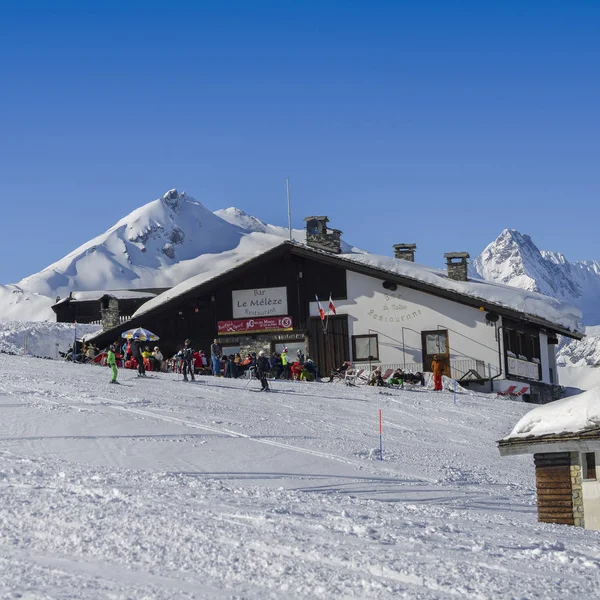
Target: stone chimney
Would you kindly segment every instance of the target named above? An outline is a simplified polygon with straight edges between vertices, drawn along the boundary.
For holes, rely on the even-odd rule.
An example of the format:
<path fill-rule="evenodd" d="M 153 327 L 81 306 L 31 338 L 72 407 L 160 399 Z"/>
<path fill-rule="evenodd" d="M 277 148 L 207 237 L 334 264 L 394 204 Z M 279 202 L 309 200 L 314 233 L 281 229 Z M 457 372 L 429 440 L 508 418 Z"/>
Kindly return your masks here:
<path fill-rule="evenodd" d="M 306 226 L 306 242 L 308 246 L 321 250 L 336 254 L 341 253 L 341 230 L 333 229 L 327 227 L 328 220 L 327 216 L 311 216 L 305 218 Z"/>
<path fill-rule="evenodd" d="M 448 277 L 454 280 L 461 281 L 467 281 L 468 279 L 467 273 L 468 265 L 468 260 L 471 256 L 466 252 L 454 252 L 450 253 L 445 253 L 444 256 L 446 259 Z"/>
<path fill-rule="evenodd" d="M 416 244 L 397 244 L 393 246 L 395 258 L 406 260 L 414 263 L 414 259 L 416 248 L 417 248 Z"/>
<path fill-rule="evenodd" d="M 100 300 L 101 304 L 100 309 L 102 326 L 103 330 L 110 329 L 119 325 L 119 304 L 116 297 L 106 294 Z"/>

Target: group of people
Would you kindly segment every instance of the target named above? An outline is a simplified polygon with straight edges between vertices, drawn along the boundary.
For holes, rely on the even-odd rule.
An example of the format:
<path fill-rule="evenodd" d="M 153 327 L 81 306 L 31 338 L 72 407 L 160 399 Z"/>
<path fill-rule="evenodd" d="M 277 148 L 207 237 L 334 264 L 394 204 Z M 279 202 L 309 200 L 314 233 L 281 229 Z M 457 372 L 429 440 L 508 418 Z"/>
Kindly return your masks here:
<path fill-rule="evenodd" d="M 377 367 L 371 374 L 369 380 L 369 386 L 402 385 L 406 382 L 407 383 L 425 385 L 425 379 L 422 372 L 412 373 L 405 372 L 398 367 L 385 381 L 380 367 Z"/>
<path fill-rule="evenodd" d="M 369 375 L 368 384 L 372 386 L 401 385 L 407 383 L 425 385 L 425 378 L 422 372 L 413 373 L 404 371 L 400 368 L 395 369 L 390 375 L 386 375 L 387 379 L 384 378 L 381 367 L 377 366 Z M 444 369 L 444 364 L 436 355 L 432 363 L 432 368 L 434 379 L 434 390 L 442 390 L 442 377 Z M 347 373 L 352 369 L 352 363 L 349 361 L 344 361 L 340 367 L 332 370 L 328 381 L 332 382 L 335 378 L 342 379 L 346 378 Z"/>
<path fill-rule="evenodd" d="M 257 377 L 261 383 L 261 390 L 269 390 L 267 377 L 308 381 L 319 380 L 318 368 L 310 357 L 305 357 L 301 350 L 297 350 L 295 359 L 290 358 L 288 348 L 284 347 L 281 353 L 273 352 L 269 357 L 264 350 L 249 353 L 243 360 L 240 353 L 225 355 L 219 341 L 216 337 L 211 345 L 211 362 L 210 367 L 213 375 L 234 378 L 242 377 L 249 372 Z M 122 356 L 127 360 L 136 360 L 139 378 L 147 376 L 144 361 L 148 360 L 153 370 L 161 370 L 164 363 L 164 357 L 157 345 L 152 349 L 139 340 L 132 339 L 125 342 L 122 347 Z M 187 338 L 183 347 L 173 358 L 180 367 L 184 381 L 195 380 L 195 374 L 203 368 L 208 368 L 208 360 L 205 354 L 192 348 L 191 340 Z M 371 371 L 368 383 L 372 386 L 399 385 L 406 383 L 425 385 L 424 373 L 407 373 L 398 367 L 385 381 L 380 366 Z M 442 390 L 442 381 L 445 365 L 438 355 L 434 355 L 431 365 L 434 382 L 434 390 Z M 118 344 L 112 344 L 108 350 L 106 363 L 113 369 L 111 383 L 117 383 L 118 372 L 117 361 Z M 345 361 L 340 367 L 331 371 L 330 382 L 336 378 L 343 378 L 352 367 L 351 361 Z M 99 351 L 91 344 L 83 347 L 83 353 L 89 360 L 93 360 Z"/>
<path fill-rule="evenodd" d="M 146 364 L 149 364 L 152 370 L 161 370 L 164 362 L 164 356 L 157 345 L 152 349 L 145 342 L 136 339 L 126 340 L 121 347 L 118 342 L 110 345 L 107 352 L 106 359 L 106 364 L 112 369 L 112 377 L 110 382 L 114 384 L 118 383 L 118 364 L 120 360 L 124 363 L 135 361 L 138 372 L 138 377 L 146 377 Z"/>
<path fill-rule="evenodd" d="M 226 355 L 221 353 L 220 355 L 213 352 L 215 343 L 211 349 L 211 353 L 213 360 L 213 375 L 231 378 L 245 377 L 248 373 L 256 373 L 259 369 L 258 360 L 261 356 L 260 352 L 267 362 L 263 364 L 262 370 L 270 376 L 277 379 L 314 380 L 318 377 L 317 367 L 310 357 L 305 358 L 301 350 L 297 351 L 295 359 L 290 358 L 289 350 L 285 346 L 281 353 L 274 351 L 270 356 L 263 349 L 258 353 L 249 351 L 243 359 L 241 353 L 237 353 Z M 220 359 L 220 364 L 214 361 L 215 356 Z"/>

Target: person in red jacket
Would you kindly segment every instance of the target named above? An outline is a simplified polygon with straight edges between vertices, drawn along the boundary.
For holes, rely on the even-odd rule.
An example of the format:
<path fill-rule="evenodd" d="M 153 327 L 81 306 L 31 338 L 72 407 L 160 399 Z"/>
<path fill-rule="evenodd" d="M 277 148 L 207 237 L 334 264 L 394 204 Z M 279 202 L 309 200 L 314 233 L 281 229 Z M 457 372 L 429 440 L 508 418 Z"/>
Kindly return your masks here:
<path fill-rule="evenodd" d="M 291 371 L 292 379 L 295 380 L 299 380 L 302 369 L 303 366 L 301 362 L 296 361 L 292 363 L 291 367 Z"/>
<path fill-rule="evenodd" d="M 433 358 L 431 365 L 432 373 L 433 371 L 434 387 L 434 391 L 442 391 L 442 378 L 444 370 L 444 363 L 436 354 Z"/>

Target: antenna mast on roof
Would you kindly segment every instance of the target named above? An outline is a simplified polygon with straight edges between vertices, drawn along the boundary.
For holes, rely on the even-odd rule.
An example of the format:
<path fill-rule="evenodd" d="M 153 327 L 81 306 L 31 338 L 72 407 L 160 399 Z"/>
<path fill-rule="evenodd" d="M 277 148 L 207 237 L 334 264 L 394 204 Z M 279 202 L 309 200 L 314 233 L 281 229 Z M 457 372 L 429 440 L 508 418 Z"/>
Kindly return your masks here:
<path fill-rule="evenodd" d="M 292 234 L 291 213 L 290 192 L 290 188 L 289 177 L 287 177 L 286 180 L 287 197 L 288 213 L 288 218 L 289 238 L 291 242 L 292 240 Z"/>

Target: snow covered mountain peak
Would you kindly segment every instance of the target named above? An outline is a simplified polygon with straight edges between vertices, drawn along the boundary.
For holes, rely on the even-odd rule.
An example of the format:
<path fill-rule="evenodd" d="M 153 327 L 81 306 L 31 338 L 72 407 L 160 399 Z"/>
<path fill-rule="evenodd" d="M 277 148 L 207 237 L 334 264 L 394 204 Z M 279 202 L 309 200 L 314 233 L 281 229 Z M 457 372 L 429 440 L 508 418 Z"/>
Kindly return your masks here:
<path fill-rule="evenodd" d="M 566 302 L 579 308 L 583 315 L 583 322 L 587 327 L 586 333 L 588 337 L 581 342 L 563 340 L 559 350 L 558 359 L 560 365 L 600 365 L 600 340 L 598 328 L 600 324 L 600 306 L 596 300 L 600 295 L 600 261 L 592 261 L 570 262 L 561 252 L 540 251 L 529 236 L 512 229 L 505 229 L 473 262 L 473 267 L 484 279 L 542 293 Z"/>
<path fill-rule="evenodd" d="M 19 285 L 25 290 L 45 295 L 53 298 L 57 295 L 63 297 L 73 290 L 124 289 L 136 288 L 169 287 L 181 281 L 193 273 L 193 266 L 189 263 L 204 253 L 219 253 L 237 247 L 244 232 L 241 228 L 220 218 L 190 196 L 173 188 L 159 198 L 136 209 L 100 235 L 82 245 L 62 259 L 50 265 L 40 272 L 22 280 Z"/>
<path fill-rule="evenodd" d="M 577 301 L 583 294 L 583 289 L 579 281 L 572 277 L 568 269 L 571 265 L 563 255 L 540 251 L 530 236 L 513 229 L 505 229 L 474 261 L 474 266 L 478 274 L 485 279 L 503 283 L 524 289 L 534 291 L 579 305 Z"/>

